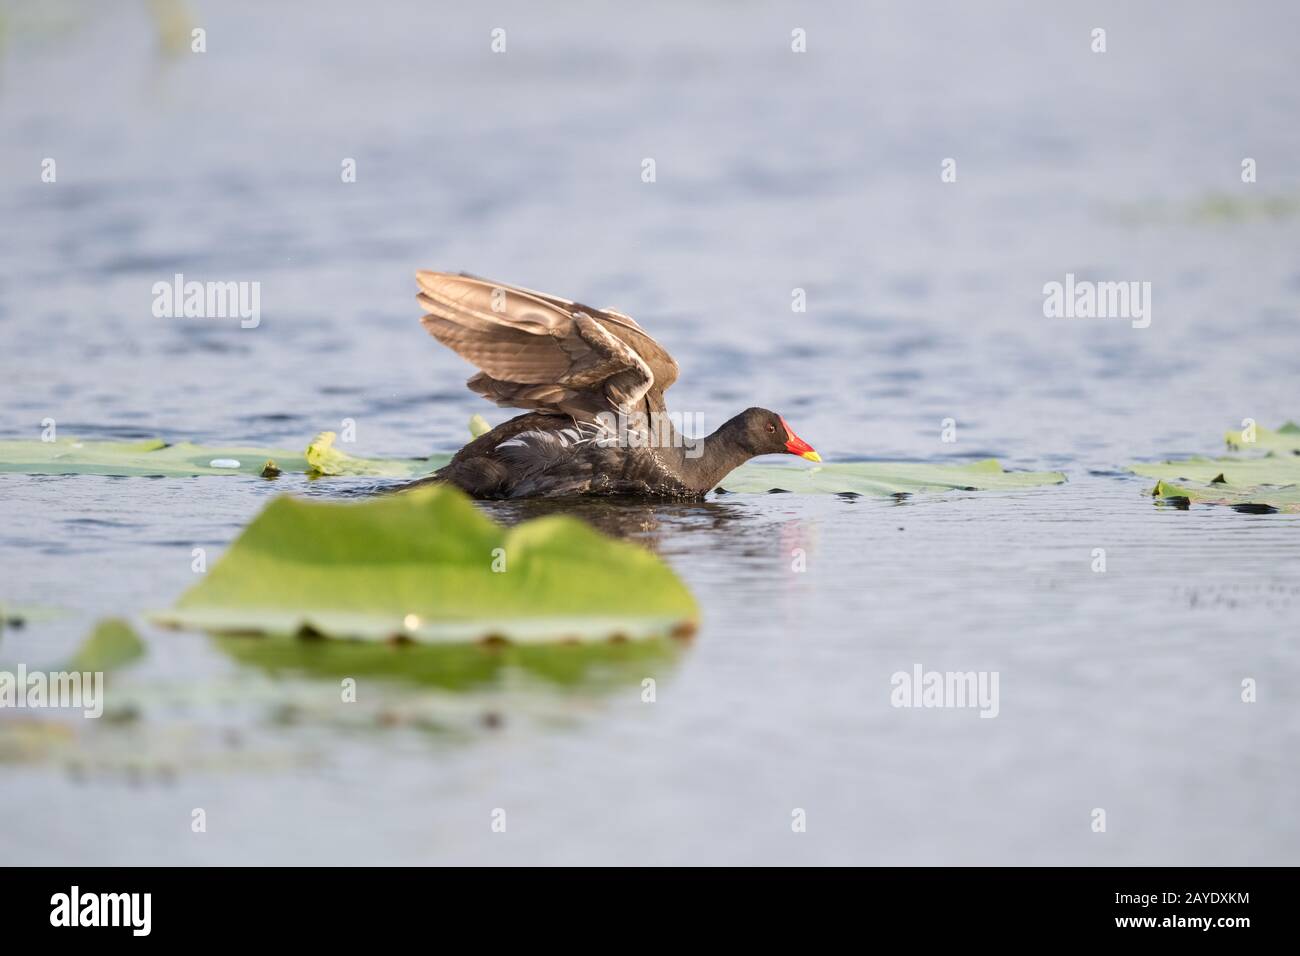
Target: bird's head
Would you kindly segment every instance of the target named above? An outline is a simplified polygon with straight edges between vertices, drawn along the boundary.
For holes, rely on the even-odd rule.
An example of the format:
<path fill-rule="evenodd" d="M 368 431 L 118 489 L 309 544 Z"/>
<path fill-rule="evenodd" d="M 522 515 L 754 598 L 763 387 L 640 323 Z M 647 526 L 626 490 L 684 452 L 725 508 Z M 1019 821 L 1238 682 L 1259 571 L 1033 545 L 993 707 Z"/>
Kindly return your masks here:
<path fill-rule="evenodd" d="M 737 416 L 741 444 L 755 455 L 782 453 L 792 454 L 814 462 L 821 462 L 820 456 L 807 442 L 797 436 L 782 416 L 770 410 L 758 407 L 751 407 Z"/>

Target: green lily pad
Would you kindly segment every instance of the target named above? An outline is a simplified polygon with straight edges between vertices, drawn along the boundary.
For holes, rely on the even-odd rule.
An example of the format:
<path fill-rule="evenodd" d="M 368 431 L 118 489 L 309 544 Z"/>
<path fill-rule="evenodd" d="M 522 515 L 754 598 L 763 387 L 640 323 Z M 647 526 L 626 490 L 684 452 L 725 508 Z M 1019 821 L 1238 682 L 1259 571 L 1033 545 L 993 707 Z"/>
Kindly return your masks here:
<path fill-rule="evenodd" d="M 1300 456 L 1282 453 L 1259 458 L 1201 458 L 1130 465 L 1132 473 L 1159 479 L 1152 493 L 1156 498 L 1232 506 L 1242 511 L 1267 510 L 1300 513 Z"/>
<path fill-rule="evenodd" d="M 1187 480 L 1214 484 L 1216 478 L 1222 478 L 1222 483 L 1238 488 L 1261 485 L 1287 486 L 1300 480 L 1300 461 L 1290 456 L 1271 455 L 1263 458 L 1196 458 L 1129 465 L 1130 470 L 1135 474 L 1167 480 Z"/>
<path fill-rule="evenodd" d="M 1184 506 L 1196 502 L 1230 506 L 1239 511 L 1281 511 L 1300 512 L 1300 425 L 1289 421 L 1276 431 L 1256 425 L 1254 442 L 1243 441 L 1243 432 L 1229 432 L 1225 438 L 1230 449 L 1269 451 L 1266 455 L 1250 457 L 1191 458 L 1169 462 L 1132 464 L 1129 471 L 1158 480 L 1152 496 Z"/>
<path fill-rule="evenodd" d="M 1244 489 L 1234 489 L 1222 483 L 1205 484 L 1187 481 L 1179 483 L 1161 480 L 1152 491 L 1152 495 L 1160 499 L 1184 505 L 1194 502 L 1230 506 L 1240 511 L 1257 513 L 1282 512 L 1300 513 L 1300 488 L 1293 486 L 1282 488 L 1257 487 Z"/>
<path fill-rule="evenodd" d="M 204 446 L 188 443 L 168 444 L 160 440 L 133 442 L 109 442 L 63 439 L 53 442 L 25 440 L 0 441 L 0 472 L 40 475 L 72 475 L 77 474 L 128 477 L 181 477 L 240 474 L 263 475 L 270 460 L 278 472 L 317 475 L 377 476 L 413 478 L 428 474 L 450 459 L 448 455 L 427 459 L 365 459 L 353 457 L 333 448 L 334 434 L 326 431 L 312 441 L 304 453 L 283 449 L 243 446 Z"/>
<path fill-rule="evenodd" d="M 692 596 L 674 572 L 656 556 L 634 545 L 606 538 L 576 519 L 558 515 L 536 519 L 506 530 L 481 514 L 461 492 L 447 486 L 427 486 L 405 493 L 355 502 L 308 501 L 281 496 L 266 506 L 197 585 L 184 594 L 173 609 L 153 616 L 160 623 L 215 632 L 337 637 L 438 643 L 486 640 L 522 643 L 574 640 L 651 638 L 692 631 L 699 612 Z"/>
<path fill-rule="evenodd" d="M 1254 450 L 1276 452 L 1288 452 L 1300 455 L 1300 426 L 1292 422 L 1288 422 L 1275 431 L 1256 425 L 1254 442 L 1245 442 L 1243 431 L 1230 431 L 1226 433 L 1225 440 L 1230 449 L 1246 451 Z"/>
<path fill-rule="evenodd" d="M 994 458 L 962 464 L 875 462 L 825 463 L 812 468 L 751 462 L 736 469 L 721 482 L 720 488 L 728 492 L 763 493 L 778 490 L 798 493 L 847 494 L 878 496 L 957 490 L 1017 490 L 1065 482 L 1065 476 L 1059 472 L 1006 472 Z"/>

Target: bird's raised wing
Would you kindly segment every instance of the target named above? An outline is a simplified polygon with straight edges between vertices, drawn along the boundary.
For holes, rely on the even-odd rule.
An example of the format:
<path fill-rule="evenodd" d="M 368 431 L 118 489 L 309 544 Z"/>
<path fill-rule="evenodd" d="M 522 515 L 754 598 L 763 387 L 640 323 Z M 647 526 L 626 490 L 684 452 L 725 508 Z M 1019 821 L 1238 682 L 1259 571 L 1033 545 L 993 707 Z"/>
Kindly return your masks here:
<path fill-rule="evenodd" d="M 632 411 L 646 398 L 662 406 L 662 393 L 677 378 L 677 366 L 670 356 L 629 317 L 611 310 L 598 310 L 560 298 L 467 275 L 420 271 L 416 273 L 421 292 L 417 298 L 427 311 L 421 322 L 437 339 L 482 370 L 468 381 L 470 388 L 500 405 L 565 414 L 584 420 L 604 411 Z"/>

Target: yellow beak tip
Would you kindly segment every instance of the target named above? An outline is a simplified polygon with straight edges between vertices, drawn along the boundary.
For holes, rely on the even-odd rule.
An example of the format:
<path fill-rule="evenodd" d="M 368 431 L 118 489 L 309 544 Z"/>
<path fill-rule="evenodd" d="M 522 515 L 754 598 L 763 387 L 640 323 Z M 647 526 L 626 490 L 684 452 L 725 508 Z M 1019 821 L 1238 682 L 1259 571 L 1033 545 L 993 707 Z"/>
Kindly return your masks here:
<path fill-rule="evenodd" d="M 821 462 L 822 460 L 819 454 L 815 451 L 809 451 L 802 454 L 801 457 L 807 460 L 815 462 Z"/>

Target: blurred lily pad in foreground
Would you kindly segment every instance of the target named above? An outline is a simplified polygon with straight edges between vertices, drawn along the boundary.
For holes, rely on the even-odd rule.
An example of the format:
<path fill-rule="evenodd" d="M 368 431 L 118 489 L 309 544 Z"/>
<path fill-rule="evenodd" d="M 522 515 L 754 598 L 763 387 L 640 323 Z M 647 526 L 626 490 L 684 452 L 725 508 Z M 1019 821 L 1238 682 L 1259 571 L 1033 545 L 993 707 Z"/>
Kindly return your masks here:
<path fill-rule="evenodd" d="M 553 516 L 531 520 L 508 530 L 485 517 L 459 490 L 429 485 L 406 493 L 355 502 L 306 501 L 284 496 L 273 501 L 246 528 L 214 567 L 169 610 L 153 616 L 158 623 L 219 633 L 287 635 L 421 643 L 523 643 L 644 639 L 692 632 L 699 612 L 693 597 L 671 568 L 656 556 L 632 544 L 608 539 L 573 517 Z"/>

